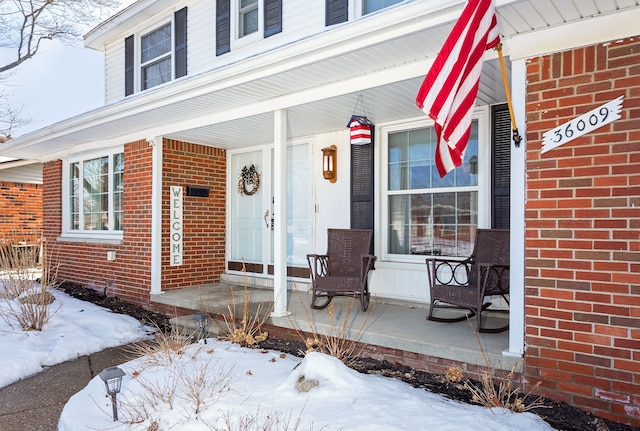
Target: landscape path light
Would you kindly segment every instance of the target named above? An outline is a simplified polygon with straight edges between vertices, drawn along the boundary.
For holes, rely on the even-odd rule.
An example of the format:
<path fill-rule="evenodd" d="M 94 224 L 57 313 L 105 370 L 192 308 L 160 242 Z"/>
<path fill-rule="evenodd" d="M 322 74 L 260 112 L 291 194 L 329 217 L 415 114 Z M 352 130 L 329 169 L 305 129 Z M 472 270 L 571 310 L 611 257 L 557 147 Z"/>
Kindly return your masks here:
<path fill-rule="evenodd" d="M 117 422 L 118 418 L 116 396 L 120 392 L 121 388 L 122 378 L 125 374 L 123 370 L 118 367 L 110 367 L 105 369 L 99 373 L 99 377 L 104 381 L 107 393 L 111 396 L 112 402 L 113 416 L 113 420 Z"/>
<path fill-rule="evenodd" d="M 208 319 L 206 315 L 202 312 L 198 312 L 192 316 L 193 319 L 196 323 L 199 332 L 200 338 L 204 338 L 204 343 L 207 344 L 207 336 Z"/>

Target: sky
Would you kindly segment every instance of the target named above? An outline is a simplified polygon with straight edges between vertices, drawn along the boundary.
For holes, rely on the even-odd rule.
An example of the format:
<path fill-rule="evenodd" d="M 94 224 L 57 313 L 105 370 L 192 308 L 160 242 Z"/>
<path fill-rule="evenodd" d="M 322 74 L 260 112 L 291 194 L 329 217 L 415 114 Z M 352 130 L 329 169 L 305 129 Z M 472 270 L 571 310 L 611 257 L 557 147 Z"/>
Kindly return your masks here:
<path fill-rule="evenodd" d="M 119 365 L 125 373 L 117 400 L 119 421 L 113 422 L 111 401 L 98 375 L 64 405 L 58 426 L 58 431 L 170 429 L 176 431 L 247 430 L 298 431 L 315 430 L 392 431 L 396 430 L 467 431 L 477 430 L 508 431 L 519 429 L 531 431 L 554 430 L 535 414 L 517 413 L 456 402 L 392 378 L 361 374 L 347 367 L 335 358 L 314 352 L 306 355 L 303 359 L 275 351 L 243 348 L 235 344 L 210 338 L 196 343 L 141 357 Z M 0 357 L 1 387 L 39 372 L 45 367 L 106 348 L 148 338 L 149 329 L 131 317 L 118 314 L 54 290 L 55 301 L 52 305 L 56 312 L 41 332 L 23 332 L 6 318 L 0 319 L 0 344 L 4 353 Z M 17 305 L 16 300 L 0 300 L 0 312 L 5 317 L 8 304 Z"/>
<path fill-rule="evenodd" d="M 22 108 L 22 118 L 29 119 L 30 123 L 17 129 L 13 135 L 19 136 L 100 107 L 104 105 L 104 58 L 102 52 L 84 47 L 83 39 L 79 38 L 75 43 L 65 44 L 59 41 L 43 41 L 37 54 L 10 72 L 10 76 L 0 82 L 0 89 L 7 97 L 3 98 L 0 103 L 10 103 L 14 109 Z M 5 64 L 7 57 L 11 59 L 16 56 L 12 50 L 0 47 L 0 63 Z M 133 3 L 136 0 L 121 0 L 118 7 L 107 15 L 111 16 Z M 87 25 L 79 29 L 84 33 L 92 29 L 95 25 Z"/>
<path fill-rule="evenodd" d="M 1 103 L 10 103 L 14 109 L 21 108 L 23 117 L 31 122 L 15 131 L 14 136 L 19 136 L 104 105 L 104 76 L 103 53 L 83 47 L 81 40 L 71 46 L 65 45 L 58 41 L 45 41 L 38 54 L 12 71 L 10 76 L 0 83 L 0 88 L 8 98 Z M 6 49 L 0 49 L 0 60 L 7 58 L 11 53 Z"/>

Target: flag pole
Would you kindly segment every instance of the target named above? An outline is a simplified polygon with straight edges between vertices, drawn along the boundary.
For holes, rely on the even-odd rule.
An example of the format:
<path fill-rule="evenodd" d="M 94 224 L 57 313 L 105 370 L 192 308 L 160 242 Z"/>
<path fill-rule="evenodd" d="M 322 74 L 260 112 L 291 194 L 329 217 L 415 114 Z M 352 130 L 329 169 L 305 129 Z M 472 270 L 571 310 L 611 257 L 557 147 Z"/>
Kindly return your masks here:
<path fill-rule="evenodd" d="M 511 118 L 512 130 L 513 133 L 512 138 L 516 147 L 519 148 L 522 138 L 519 133 L 515 120 L 511 98 L 504 60 L 502 52 L 502 43 L 500 43 L 494 48 L 498 53 L 502 74 L 503 81 L 510 115 Z"/>

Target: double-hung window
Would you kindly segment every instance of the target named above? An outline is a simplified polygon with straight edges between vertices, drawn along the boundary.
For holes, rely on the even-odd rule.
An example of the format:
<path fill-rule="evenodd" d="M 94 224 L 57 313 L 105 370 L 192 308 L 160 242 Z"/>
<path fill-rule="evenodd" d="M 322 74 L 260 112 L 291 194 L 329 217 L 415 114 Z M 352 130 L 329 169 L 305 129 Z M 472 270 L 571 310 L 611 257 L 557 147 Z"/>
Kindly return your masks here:
<path fill-rule="evenodd" d="M 386 208 L 386 255 L 423 255 L 468 256 L 471 252 L 478 220 L 478 120 L 474 120 L 464 159 L 463 165 L 441 178 L 436 168 L 435 155 L 437 136 L 433 126 L 410 128 L 404 129 L 400 128 L 388 129 L 385 134 L 387 151 Z"/>
<path fill-rule="evenodd" d="M 169 22 L 141 37 L 141 88 L 144 90 L 172 80 L 172 24 Z"/>
<path fill-rule="evenodd" d="M 243 47 L 255 42 L 261 38 L 266 38 L 282 32 L 282 0 L 216 0 L 216 55 L 222 55 L 229 52 L 233 49 Z"/>
<path fill-rule="evenodd" d="M 254 33 L 258 32 L 259 28 L 259 4 L 258 0 L 238 0 L 238 39 Z"/>
<path fill-rule="evenodd" d="M 185 7 L 173 13 L 173 20 L 168 16 L 164 22 L 150 30 L 146 29 L 138 34 L 133 34 L 124 39 L 124 87 L 125 97 L 135 92 L 148 89 L 187 75 L 187 8 Z"/>
<path fill-rule="evenodd" d="M 113 151 L 65 161 L 63 175 L 63 235 L 80 236 L 106 237 L 113 238 L 122 235 L 123 211 L 123 195 L 124 155 L 121 149 Z"/>
<path fill-rule="evenodd" d="M 364 15 L 380 10 L 392 5 L 399 3 L 404 0 L 362 0 L 362 10 L 361 14 Z"/>

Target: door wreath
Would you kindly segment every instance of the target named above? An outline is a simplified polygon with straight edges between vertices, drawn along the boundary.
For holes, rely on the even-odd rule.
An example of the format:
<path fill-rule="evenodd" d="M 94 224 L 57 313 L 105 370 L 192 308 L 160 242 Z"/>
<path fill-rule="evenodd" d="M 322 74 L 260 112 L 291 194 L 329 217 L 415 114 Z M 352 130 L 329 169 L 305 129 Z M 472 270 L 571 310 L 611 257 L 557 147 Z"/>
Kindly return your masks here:
<path fill-rule="evenodd" d="M 237 185 L 238 191 L 241 195 L 247 195 L 249 196 L 254 194 L 258 191 L 260 183 L 260 175 L 257 171 L 254 164 L 252 164 L 242 168 L 239 180 Z M 249 184 L 250 188 L 247 187 Z"/>

